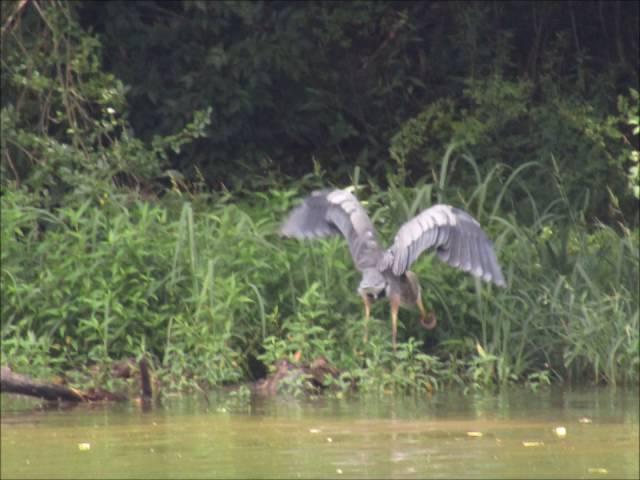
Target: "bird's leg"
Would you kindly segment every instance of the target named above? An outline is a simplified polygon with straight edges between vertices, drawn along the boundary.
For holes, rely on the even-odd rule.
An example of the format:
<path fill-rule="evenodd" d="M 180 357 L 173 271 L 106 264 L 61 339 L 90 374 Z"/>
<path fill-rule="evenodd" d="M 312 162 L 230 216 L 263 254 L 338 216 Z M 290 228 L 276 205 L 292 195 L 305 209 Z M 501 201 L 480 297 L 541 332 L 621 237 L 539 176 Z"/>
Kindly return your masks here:
<path fill-rule="evenodd" d="M 394 352 L 396 349 L 397 323 L 398 319 L 398 312 L 400 305 L 400 297 L 395 295 L 390 297 L 391 312 L 392 322 L 392 344 Z"/>
<path fill-rule="evenodd" d="M 420 322 L 422 326 L 426 329 L 430 330 L 436 327 L 437 322 L 434 312 L 429 312 L 427 313 L 421 299 L 421 295 L 418 295 L 416 303 L 420 311 Z"/>
<path fill-rule="evenodd" d="M 363 293 L 362 296 L 361 294 L 364 303 L 365 311 L 364 335 L 363 341 L 365 342 L 363 343 L 367 343 L 368 339 L 368 324 L 370 316 L 371 301 L 367 295 Z"/>

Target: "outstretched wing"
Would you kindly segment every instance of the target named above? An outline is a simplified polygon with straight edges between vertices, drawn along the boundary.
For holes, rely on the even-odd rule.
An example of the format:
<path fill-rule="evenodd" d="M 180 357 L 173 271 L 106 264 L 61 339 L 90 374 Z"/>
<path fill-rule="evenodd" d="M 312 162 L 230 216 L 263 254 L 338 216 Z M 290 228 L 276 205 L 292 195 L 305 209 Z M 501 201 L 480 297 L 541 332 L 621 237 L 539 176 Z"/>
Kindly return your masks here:
<path fill-rule="evenodd" d="M 380 272 L 390 268 L 395 276 L 405 273 L 422 252 L 428 249 L 435 249 L 440 259 L 452 266 L 500 286 L 506 285 L 492 245 L 476 220 L 470 215 L 462 210 L 446 205 L 435 205 L 425 210 L 401 226 L 391 247 L 385 251 L 378 265 Z"/>
<path fill-rule="evenodd" d="M 352 257 L 356 266 L 360 270 L 376 267 L 382 255 L 382 249 L 379 243 L 375 229 L 367 213 L 354 195 L 345 190 L 324 190 L 314 192 L 304 200 L 302 204 L 293 209 L 281 227 L 280 231 L 282 235 L 299 239 L 324 237 L 338 234 L 342 234 L 348 243 Z"/>

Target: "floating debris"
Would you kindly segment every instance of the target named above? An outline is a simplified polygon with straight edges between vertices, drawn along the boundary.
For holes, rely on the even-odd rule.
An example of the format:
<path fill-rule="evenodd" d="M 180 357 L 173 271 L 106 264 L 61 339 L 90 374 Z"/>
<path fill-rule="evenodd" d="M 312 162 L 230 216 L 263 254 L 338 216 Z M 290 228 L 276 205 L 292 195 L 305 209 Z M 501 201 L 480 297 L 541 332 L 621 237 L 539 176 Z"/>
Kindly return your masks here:
<path fill-rule="evenodd" d="M 540 441 L 523 441 L 522 443 L 524 447 L 537 447 L 544 446 L 544 442 Z"/>
<path fill-rule="evenodd" d="M 336 473 L 341 474 L 343 473 L 342 469 L 338 468 L 336 469 Z"/>
<path fill-rule="evenodd" d="M 588 424 L 592 423 L 592 420 L 589 418 L 585 417 L 581 417 L 578 421 L 583 424 Z"/>
<path fill-rule="evenodd" d="M 321 431 L 321 430 L 316 428 L 313 428 L 309 429 L 309 432 L 312 433 L 320 433 Z"/>
<path fill-rule="evenodd" d="M 78 445 L 78 449 L 81 451 L 86 451 L 90 450 L 91 446 L 90 443 L 79 443 Z"/>
<path fill-rule="evenodd" d="M 592 467 L 588 468 L 588 473 L 592 473 L 607 474 L 608 472 L 608 470 L 604 468 L 590 468 Z"/>
<path fill-rule="evenodd" d="M 558 426 L 553 429 L 553 433 L 558 437 L 561 438 L 565 438 L 567 434 L 567 431 L 565 427 L 563 426 Z"/>
<path fill-rule="evenodd" d="M 482 437 L 483 435 L 483 433 L 482 432 L 474 431 L 470 431 L 465 434 L 470 437 Z"/>
<path fill-rule="evenodd" d="M 333 441 L 334 440 L 330 437 L 327 437 L 327 442 L 332 443 Z"/>

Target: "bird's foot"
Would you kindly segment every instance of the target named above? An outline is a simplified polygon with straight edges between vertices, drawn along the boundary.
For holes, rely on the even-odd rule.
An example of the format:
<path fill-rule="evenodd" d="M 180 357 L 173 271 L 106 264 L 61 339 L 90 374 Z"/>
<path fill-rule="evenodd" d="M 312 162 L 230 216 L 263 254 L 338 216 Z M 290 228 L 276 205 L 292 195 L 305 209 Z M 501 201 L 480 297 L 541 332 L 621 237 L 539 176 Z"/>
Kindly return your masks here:
<path fill-rule="evenodd" d="M 434 329 L 436 327 L 437 323 L 436 317 L 434 313 L 432 312 L 428 312 L 425 317 L 420 317 L 420 322 L 423 327 L 424 328 L 428 330 Z"/>

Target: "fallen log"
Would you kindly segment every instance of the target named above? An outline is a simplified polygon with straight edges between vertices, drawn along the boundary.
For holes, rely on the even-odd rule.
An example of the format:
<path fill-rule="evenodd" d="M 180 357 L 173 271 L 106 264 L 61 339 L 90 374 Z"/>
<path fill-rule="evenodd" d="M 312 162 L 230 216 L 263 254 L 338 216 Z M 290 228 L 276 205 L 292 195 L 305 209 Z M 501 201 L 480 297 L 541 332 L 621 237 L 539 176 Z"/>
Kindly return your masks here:
<path fill-rule="evenodd" d="M 20 394 L 38 397 L 46 400 L 55 401 L 82 402 L 89 400 L 82 392 L 67 386 L 52 383 L 36 381 L 27 376 L 15 373 L 8 367 L 3 366 L 0 369 L 0 392 Z"/>
<path fill-rule="evenodd" d="M 35 380 L 27 376 L 13 372 L 8 366 L 1 366 L 0 371 L 0 392 L 26 395 L 40 398 L 49 401 L 59 402 L 63 401 L 76 403 L 83 402 L 116 401 L 127 401 L 127 396 L 122 393 L 113 392 L 100 388 L 90 388 L 86 391 L 79 390 L 60 384 Z M 139 361 L 141 397 L 142 402 L 150 402 L 153 394 L 152 390 L 150 369 L 147 360 L 143 358 Z M 113 372 L 114 376 L 121 378 L 129 378 L 136 363 L 128 362 L 117 363 L 119 370 Z"/>

